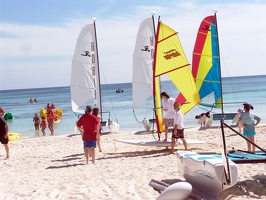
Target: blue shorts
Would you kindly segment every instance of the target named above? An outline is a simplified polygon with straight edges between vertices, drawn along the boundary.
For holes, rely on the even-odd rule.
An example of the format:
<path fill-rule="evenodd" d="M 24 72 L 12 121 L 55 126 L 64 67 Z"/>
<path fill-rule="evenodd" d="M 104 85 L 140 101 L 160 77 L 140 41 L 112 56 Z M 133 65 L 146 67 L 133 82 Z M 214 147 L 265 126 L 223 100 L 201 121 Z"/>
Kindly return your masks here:
<path fill-rule="evenodd" d="M 245 132 L 244 130 L 243 135 L 246 136 L 253 136 L 257 133 L 255 132 Z"/>
<path fill-rule="evenodd" d="M 96 140 L 85 140 L 83 141 L 84 147 L 85 148 L 96 148 Z"/>

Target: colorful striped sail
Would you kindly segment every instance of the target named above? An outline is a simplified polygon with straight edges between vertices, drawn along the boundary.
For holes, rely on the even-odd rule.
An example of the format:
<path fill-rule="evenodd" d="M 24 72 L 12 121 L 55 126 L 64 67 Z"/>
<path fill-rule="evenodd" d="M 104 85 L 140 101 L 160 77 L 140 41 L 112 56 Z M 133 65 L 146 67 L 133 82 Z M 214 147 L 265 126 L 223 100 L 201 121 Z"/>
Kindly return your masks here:
<path fill-rule="evenodd" d="M 205 103 L 201 105 L 210 106 L 216 108 L 222 108 L 222 100 L 221 77 L 220 66 L 219 51 L 219 47 L 216 17 L 215 15 L 206 17 L 201 23 L 198 32 L 193 52 L 192 71 L 193 76 L 195 79 L 196 86 L 198 90 L 201 99 L 213 93 L 215 98 L 211 104 Z"/>

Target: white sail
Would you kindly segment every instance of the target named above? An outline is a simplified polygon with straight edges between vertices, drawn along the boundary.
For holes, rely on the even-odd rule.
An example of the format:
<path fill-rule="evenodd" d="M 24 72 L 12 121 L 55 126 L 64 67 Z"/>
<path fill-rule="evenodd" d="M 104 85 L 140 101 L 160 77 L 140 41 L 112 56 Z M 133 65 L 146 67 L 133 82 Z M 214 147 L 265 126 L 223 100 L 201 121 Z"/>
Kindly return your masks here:
<path fill-rule="evenodd" d="M 132 87 L 133 105 L 133 109 L 140 108 L 145 108 L 143 104 L 147 99 L 153 95 L 153 66 L 154 48 L 155 40 L 153 20 L 151 17 L 147 19 L 143 20 L 140 26 L 138 31 L 133 58 L 133 70 Z M 150 106 L 152 109 L 154 104 L 148 106 Z"/>
<path fill-rule="evenodd" d="M 78 37 L 72 61 L 71 82 L 71 92 L 72 112 L 84 112 L 86 105 L 96 105 L 101 111 L 100 88 L 99 68 L 98 63 L 98 54 L 96 36 L 95 23 L 83 27 Z"/>

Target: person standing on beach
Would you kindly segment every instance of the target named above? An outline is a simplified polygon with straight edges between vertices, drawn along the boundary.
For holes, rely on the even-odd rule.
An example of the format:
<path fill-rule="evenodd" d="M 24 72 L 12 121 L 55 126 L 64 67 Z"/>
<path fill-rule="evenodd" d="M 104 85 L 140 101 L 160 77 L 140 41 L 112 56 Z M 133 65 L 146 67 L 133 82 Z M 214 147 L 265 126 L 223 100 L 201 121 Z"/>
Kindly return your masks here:
<path fill-rule="evenodd" d="M 254 137 L 256 133 L 255 130 L 255 126 L 256 126 L 260 123 L 261 119 L 257 116 L 251 113 L 251 112 L 249 111 L 254 109 L 252 105 L 247 103 L 245 103 L 243 104 L 244 108 L 244 112 L 240 115 L 239 119 L 239 123 L 243 129 L 243 135 L 252 142 L 255 143 L 255 141 Z M 247 143 L 247 147 L 248 151 L 253 152 L 255 151 L 255 145 L 254 145 L 248 141 L 246 141 Z M 256 120 L 256 124 L 255 122 Z"/>
<path fill-rule="evenodd" d="M 81 133 L 83 142 L 84 149 L 84 153 L 86 160 L 86 164 L 88 164 L 89 154 L 92 158 L 92 162 L 94 165 L 95 161 L 95 154 L 96 142 L 97 138 L 96 135 L 99 134 L 99 128 L 100 130 L 99 122 L 98 118 L 90 113 L 92 112 L 92 106 L 86 106 L 85 114 L 80 117 L 76 124 L 77 127 Z"/>
<path fill-rule="evenodd" d="M 51 133 L 51 135 L 54 135 L 54 122 L 56 118 L 57 120 L 57 117 L 54 110 L 55 108 L 55 106 L 52 102 L 51 107 L 48 102 L 47 107 L 47 115 L 48 127 Z"/>
<path fill-rule="evenodd" d="M 8 133 L 9 127 L 7 123 L 4 118 L 4 116 L 5 112 L 3 108 L 0 107 L 0 142 L 4 145 L 6 153 L 6 159 L 10 158 L 9 157 L 9 153 L 8 138 Z"/>
<path fill-rule="evenodd" d="M 180 111 L 181 104 L 179 102 L 175 102 L 173 106 L 175 111 L 174 116 L 174 129 L 172 134 L 171 143 L 171 151 L 168 153 L 174 153 L 174 148 L 176 140 L 180 138 L 182 141 L 186 151 L 187 149 L 187 143 L 184 137 L 184 129 L 183 118 L 183 114 L 181 110 Z"/>
<path fill-rule="evenodd" d="M 34 115 L 33 119 L 35 130 L 35 134 L 38 135 L 39 135 L 39 129 L 40 123 L 40 119 L 37 112 L 36 114 L 35 112 L 35 117 Z"/>
<path fill-rule="evenodd" d="M 44 116 L 40 117 L 42 118 L 40 126 L 41 128 L 41 132 L 42 130 L 43 136 L 47 135 L 45 133 L 45 130 L 47 126 L 47 121 L 45 117 Z"/>
<path fill-rule="evenodd" d="M 162 108 L 165 113 L 164 120 L 165 118 L 165 139 L 162 141 L 167 141 L 168 133 L 168 128 L 172 126 L 174 126 L 174 113 L 175 111 L 173 106 L 175 102 L 175 99 L 169 96 L 166 92 L 162 92 L 161 94 L 162 102 Z"/>
<path fill-rule="evenodd" d="M 98 134 L 96 135 L 97 141 L 97 145 L 99 149 L 99 152 L 102 152 L 100 141 L 100 136 L 102 132 L 102 125 L 100 124 L 101 118 L 102 117 L 98 116 L 99 112 L 99 108 L 95 107 L 94 107 L 92 111 L 92 115 L 96 116 L 99 122 L 99 126 L 100 126 Z"/>

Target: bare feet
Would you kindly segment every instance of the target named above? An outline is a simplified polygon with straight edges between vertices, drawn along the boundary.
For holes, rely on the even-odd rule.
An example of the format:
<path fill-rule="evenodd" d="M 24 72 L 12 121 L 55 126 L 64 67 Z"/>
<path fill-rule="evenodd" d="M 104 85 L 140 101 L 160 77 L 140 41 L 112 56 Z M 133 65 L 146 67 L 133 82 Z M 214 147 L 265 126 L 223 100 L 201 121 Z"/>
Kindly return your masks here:
<path fill-rule="evenodd" d="M 163 141 L 163 142 L 167 142 L 167 138 L 166 137 Z"/>
<path fill-rule="evenodd" d="M 170 150 L 172 151 L 169 151 L 169 154 L 174 154 L 174 151 Z"/>

